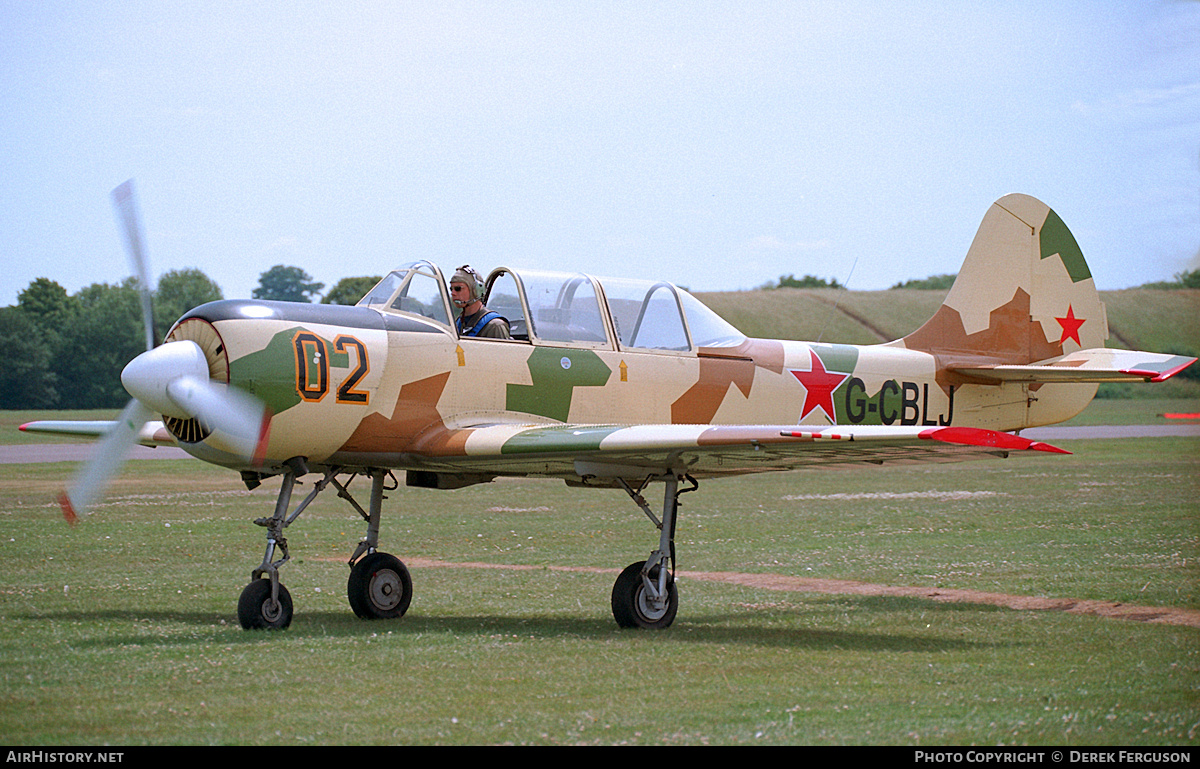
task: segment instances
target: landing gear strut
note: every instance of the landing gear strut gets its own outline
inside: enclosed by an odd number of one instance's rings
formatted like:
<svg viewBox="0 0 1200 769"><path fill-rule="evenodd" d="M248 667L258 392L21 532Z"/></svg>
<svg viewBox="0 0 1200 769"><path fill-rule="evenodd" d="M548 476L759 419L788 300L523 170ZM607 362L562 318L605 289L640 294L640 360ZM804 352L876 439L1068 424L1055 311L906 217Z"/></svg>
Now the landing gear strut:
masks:
<svg viewBox="0 0 1200 769"><path fill-rule="evenodd" d="M662 477L648 477L637 490L618 478L620 485L660 531L659 547L651 553L647 560L633 563L624 570L615 582L612 593L612 613L619 626L623 628L663 629L673 624L678 608L678 594L674 578L675 558L674 538L680 495L698 489L698 483L689 476L682 476L692 487L679 490L680 477L672 473ZM655 517L641 493L649 483L661 479L665 484L662 520Z"/></svg>
<svg viewBox="0 0 1200 769"><path fill-rule="evenodd" d="M381 470L374 470L370 473L372 481L370 512L366 513L354 505L368 522L368 532L350 560L352 566L347 585L347 594L351 608L358 617L365 619L387 619L401 617L407 610L412 598L412 583L410 575L404 564L394 556L377 550L380 519L386 473Z"/></svg>
<svg viewBox="0 0 1200 769"><path fill-rule="evenodd" d="M279 579L279 569L290 559L284 531L329 484L334 485L340 497L348 501L368 524L367 536L361 541L349 562L351 569L347 585L348 601L357 616L371 619L394 618L404 615L412 599L412 582L408 570L398 558L377 550L382 505L386 479L392 476L387 470L375 469L367 470L372 482L369 512L363 510L348 491L349 480L344 484L336 480L342 468L330 468L294 512L288 514L292 493L298 478L309 471L301 457L288 461L272 517L257 519L255 523L267 529L267 544L262 563L252 571L251 580L241 594L238 604L239 623L246 629L282 629L289 626L293 616L293 604L289 593Z"/></svg>

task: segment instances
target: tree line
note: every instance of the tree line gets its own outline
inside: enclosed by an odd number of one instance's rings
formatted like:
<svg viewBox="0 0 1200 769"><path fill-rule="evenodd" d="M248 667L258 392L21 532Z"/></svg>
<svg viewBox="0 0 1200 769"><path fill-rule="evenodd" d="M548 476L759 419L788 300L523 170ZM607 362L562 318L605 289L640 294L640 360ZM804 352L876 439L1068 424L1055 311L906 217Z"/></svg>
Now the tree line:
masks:
<svg viewBox="0 0 1200 769"><path fill-rule="evenodd" d="M93 284L72 295L56 281L39 277L18 295L18 304L0 308L0 355L5 363L0 368L0 409L109 409L122 407L130 400L119 379L124 365L146 348L139 282L133 277L118 284ZM255 299L353 304L381 279L377 277L342 278L323 298L319 292L325 287L299 268L279 265L261 274L259 284L252 294ZM197 268L167 272L152 292L155 338L160 341L177 319L196 306L224 298L220 287Z"/></svg>
<svg viewBox="0 0 1200 769"><path fill-rule="evenodd" d="M779 281L766 283L759 287L760 291L782 288L822 288L847 289L845 285L840 284L835 278L827 279L807 274L800 279L791 274L780 276ZM949 290L956 278L956 274L940 274L921 279L912 279L894 284L888 289ZM1200 270L1191 270L1176 274L1173 281L1156 282L1144 284L1140 288L1161 289L1200 288Z"/></svg>

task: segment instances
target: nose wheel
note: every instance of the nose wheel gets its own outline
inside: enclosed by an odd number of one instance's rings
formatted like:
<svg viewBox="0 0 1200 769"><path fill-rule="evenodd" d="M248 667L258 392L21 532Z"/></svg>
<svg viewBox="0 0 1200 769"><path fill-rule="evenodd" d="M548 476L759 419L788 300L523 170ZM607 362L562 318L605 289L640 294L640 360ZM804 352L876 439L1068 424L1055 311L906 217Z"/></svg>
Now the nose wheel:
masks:
<svg viewBox="0 0 1200 769"><path fill-rule="evenodd" d="M244 629L283 629L290 625L293 614L292 598L279 579L280 568L289 560L287 542L282 533L330 483L337 488L339 496L347 500L368 523L367 534L350 560L351 570L347 584L347 594L351 608L358 617L366 619L398 618L407 611L413 596L412 579L406 566L393 555L377 551L382 504L386 478L393 477L387 470L373 469L369 471L372 482L369 512L362 509L344 484L337 480L341 468L331 467L301 504L289 514L291 495L299 477L307 473L308 469L303 458L288 460L273 516L254 521L267 529L267 547L261 565L252 572L250 582L242 592L238 605L238 620Z"/></svg>
<svg viewBox="0 0 1200 769"><path fill-rule="evenodd" d="M254 579L243 590L238 603L238 619L244 629L284 629L289 626L293 616L293 604L289 592L282 584L277 584L277 592L273 595L271 579Z"/></svg>

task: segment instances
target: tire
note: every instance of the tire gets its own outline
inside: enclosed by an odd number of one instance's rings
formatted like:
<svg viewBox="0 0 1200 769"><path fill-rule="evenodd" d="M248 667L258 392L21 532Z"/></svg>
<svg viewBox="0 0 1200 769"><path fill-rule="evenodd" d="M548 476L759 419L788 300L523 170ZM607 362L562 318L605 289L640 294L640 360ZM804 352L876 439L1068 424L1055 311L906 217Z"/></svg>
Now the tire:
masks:
<svg viewBox="0 0 1200 769"><path fill-rule="evenodd" d="M661 610L655 610L648 604L645 586L641 574L645 561L630 564L620 575L615 582L612 593L612 614L621 628L665 629L673 623L678 609L678 597L676 584L672 578L667 584L668 598L666 606ZM651 573L651 579L657 579L660 567L656 567Z"/></svg>
<svg viewBox="0 0 1200 769"><path fill-rule="evenodd" d="M412 598L412 581L408 570L400 560L387 553L375 552L359 560L352 568L347 585L347 595L351 608L358 617L365 619L389 619L401 617L407 610Z"/></svg>
<svg viewBox="0 0 1200 769"><path fill-rule="evenodd" d="M248 630L263 629L284 629L289 626L293 616L293 604L289 592L281 583L278 587L278 602L271 601L271 581L267 579L254 579L243 589L238 604L238 619L243 628Z"/></svg>

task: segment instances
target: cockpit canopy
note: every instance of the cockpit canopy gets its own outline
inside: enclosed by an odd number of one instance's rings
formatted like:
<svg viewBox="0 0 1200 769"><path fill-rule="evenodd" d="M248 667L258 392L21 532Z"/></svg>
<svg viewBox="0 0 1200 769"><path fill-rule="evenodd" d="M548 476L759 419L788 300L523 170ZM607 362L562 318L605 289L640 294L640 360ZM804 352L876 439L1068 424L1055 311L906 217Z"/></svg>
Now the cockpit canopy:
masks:
<svg viewBox="0 0 1200 769"><path fill-rule="evenodd" d="M578 273L525 270L518 271L503 267L493 270L485 282L484 304L508 319L513 340L549 345L611 349L633 349L685 353L701 348L734 347L746 341L743 334L687 292L669 283L629 279L598 278ZM446 281L438 266L422 260L394 270L359 301L358 305L422 318L454 332L453 315Z"/></svg>

